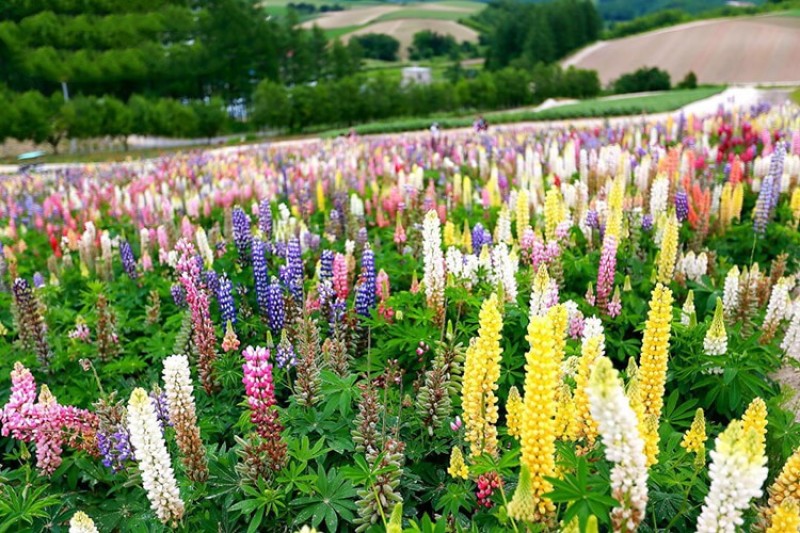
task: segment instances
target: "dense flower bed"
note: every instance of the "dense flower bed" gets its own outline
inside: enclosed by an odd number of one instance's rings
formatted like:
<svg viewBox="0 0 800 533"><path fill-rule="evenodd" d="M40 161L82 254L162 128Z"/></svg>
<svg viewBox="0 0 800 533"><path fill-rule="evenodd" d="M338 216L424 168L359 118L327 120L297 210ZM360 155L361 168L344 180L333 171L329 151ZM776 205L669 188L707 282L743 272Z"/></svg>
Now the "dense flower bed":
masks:
<svg viewBox="0 0 800 533"><path fill-rule="evenodd" d="M0 530L143 531L173 528L198 531L294 531L306 526L326 531L607 531L673 531L796 530L800 519L800 433L793 396L800 356L800 233L800 112L797 107L763 108L574 128L506 128L491 132L343 139L178 155L144 163L76 168L50 174L4 177L0 183L0 406Z"/></svg>

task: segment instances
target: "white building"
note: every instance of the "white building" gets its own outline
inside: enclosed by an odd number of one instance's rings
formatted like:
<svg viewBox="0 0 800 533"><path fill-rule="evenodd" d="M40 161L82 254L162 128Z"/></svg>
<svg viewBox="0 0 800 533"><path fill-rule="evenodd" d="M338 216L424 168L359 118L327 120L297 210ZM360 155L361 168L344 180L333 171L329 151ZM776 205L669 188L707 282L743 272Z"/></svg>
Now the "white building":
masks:
<svg viewBox="0 0 800 533"><path fill-rule="evenodd" d="M402 85L406 86L413 83L424 84L429 84L432 82L431 69L427 67L422 67L415 66L411 67L402 68Z"/></svg>

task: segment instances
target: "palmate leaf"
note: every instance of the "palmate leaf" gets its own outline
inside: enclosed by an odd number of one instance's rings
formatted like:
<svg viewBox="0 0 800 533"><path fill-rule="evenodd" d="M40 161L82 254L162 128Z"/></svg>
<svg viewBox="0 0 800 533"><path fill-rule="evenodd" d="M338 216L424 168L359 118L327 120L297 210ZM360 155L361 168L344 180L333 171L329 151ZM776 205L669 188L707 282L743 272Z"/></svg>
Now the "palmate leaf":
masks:
<svg viewBox="0 0 800 533"><path fill-rule="evenodd" d="M324 521L327 531L338 531L339 518L351 523L354 519L354 513L356 506L353 500L356 495L356 491L349 480L344 477L342 473L334 469L326 473L322 466L318 466L314 494L293 500L291 506L303 508L295 514L294 525L302 525L311 519L311 526L316 527Z"/></svg>
<svg viewBox="0 0 800 533"><path fill-rule="evenodd" d="M597 476L590 476L588 462L586 458L582 456L575 459L575 473L566 475L562 478L547 478L554 490L545 495L555 503L569 504L563 516L563 522L568 523L577 517L582 532L586 527L590 516L595 515L600 523L608 523L610 510L620 504L608 494L609 486L607 481Z"/></svg>

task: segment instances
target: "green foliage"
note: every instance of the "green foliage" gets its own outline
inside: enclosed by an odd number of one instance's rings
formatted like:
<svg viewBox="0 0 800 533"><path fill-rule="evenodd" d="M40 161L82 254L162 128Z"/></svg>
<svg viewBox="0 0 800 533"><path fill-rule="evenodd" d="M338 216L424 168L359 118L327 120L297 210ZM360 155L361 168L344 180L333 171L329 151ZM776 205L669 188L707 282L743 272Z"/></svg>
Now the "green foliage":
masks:
<svg viewBox="0 0 800 533"><path fill-rule="evenodd" d="M370 33L351 37L361 46L364 58L386 61L396 61L400 46L400 42L393 37L383 34Z"/></svg>
<svg viewBox="0 0 800 533"><path fill-rule="evenodd" d="M642 67L631 73L624 74L612 83L613 91L618 94L654 91L665 91L671 88L670 76L669 73L656 67Z"/></svg>

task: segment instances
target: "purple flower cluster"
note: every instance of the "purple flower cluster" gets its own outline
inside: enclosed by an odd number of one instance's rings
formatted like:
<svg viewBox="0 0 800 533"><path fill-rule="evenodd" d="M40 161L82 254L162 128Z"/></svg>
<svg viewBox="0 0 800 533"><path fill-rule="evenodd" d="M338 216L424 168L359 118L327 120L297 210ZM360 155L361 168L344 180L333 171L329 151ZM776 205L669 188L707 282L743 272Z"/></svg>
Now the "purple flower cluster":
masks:
<svg viewBox="0 0 800 533"><path fill-rule="evenodd" d="M40 288L44 287L45 283L44 276L38 271L34 273L33 277L33 281L34 287L39 288Z"/></svg>
<svg viewBox="0 0 800 533"><path fill-rule="evenodd" d="M472 230L472 238L473 252L475 255L479 255L484 245L492 245L492 237L490 232L484 228L484 227L480 222L475 224Z"/></svg>
<svg viewBox="0 0 800 533"><path fill-rule="evenodd" d="M239 257L241 264L248 264L252 245L252 237L250 227L250 217L239 207L235 207L232 212L233 239L238 251Z"/></svg>
<svg viewBox="0 0 800 533"><path fill-rule="evenodd" d="M271 240L272 222L272 214L269 200L264 198L259 205L259 228L263 235L263 238L267 241Z"/></svg>
<svg viewBox="0 0 800 533"><path fill-rule="evenodd" d="M158 421L162 430L163 431L166 426L172 426L169 416L166 393L160 390L158 391L151 391L149 395L155 410Z"/></svg>
<svg viewBox="0 0 800 533"><path fill-rule="evenodd" d="M676 216L679 222L683 222L688 218L689 210L688 198L687 193L683 190L678 190L675 195L674 200L675 207L676 211Z"/></svg>
<svg viewBox="0 0 800 533"><path fill-rule="evenodd" d="M320 280L332 280L333 276L333 269L334 251L326 249L322 251L320 261Z"/></svg>
<svg viewBox="0 0 800 533"><path fill-rule="evenodd" d="M303 277L303 264L301 254L301 247L299 239L294 237L289 240L286 253L287 269L286 268L287 286L289 291L295 297L296 301L302 301Z"/></svg>
<svg viewBox="0 0 800 533"><path fill-rule="evenodd" d="M376 305L376 279L375 272L374 253L368 245L364 250L361 263L361 269L359 281L356 287L355 304L356 311L359 315L368 317L371 309Z"/></svg>
<svg viewBox="0 0 800 533"><path fill-rule="evenodd" d="M266 246L264 242L256 238L252 243L252 262L256 293L259 310L263 316L268 313L268 297L267 297L269 282L268 270L265 250Z"/></svg>
<svg viewBox="0 0 800 533"><path fill-rule="evenodd" d="M285 303L283 289L277 279L273 277L272 282L268 287L267 296L267 301L269 324L272 331L275 335L282 330L285 322Z"/></svg>
<svg viewBox="0 0 800 533"><path fill-rule="evenodd" d="M171 294L174 302L177 307L182 308L186 307L187 304L186 299L186 294L182 284L176 283L171 286Z"/></svg>
<svg viewBox="0 0 800 533"><path fill-rule="evenodd" d="M597 211L593 209L587 211L585 222L586 226L593 229L599 229L599 219Z"/></svg>
<svg viewBox="0 0 800 533"><path fill-rule="evenodd" d="M213 295L217 295L219 291L219 278L217 274L214 270L209 270L205 272L205 282L206 286Z"/></svg>
<svg viewBox="0 0 800 533"><path fill-rule="evenodd" d="M120 423L113 432L107 434L101 431L97 431L97 441L98 449L102 456L102 463L106 468L110 468L113 472L117 472L123 469L126 461L135 461L133 450L130 441L130 436L127 428Z"/></svg>
<svg viewBox="0 0 800 533"><path fill-rule="evenodd" d="M130 244L127 240L121 240L119 246L120 257L122 262L123 267L127 275L132 279L137 279L136 260Z"/></svg>
<svg viewBox="0 0 800 533"><path fill-rule="evenodd" d="M786 147L784 142L778 142L771 157L770 166L768 174L761 182L761 186L755 208L754 223L754 231L758 234L764 234L768 223L774 210L778 204Z"/></svg>
<svg viewBox="0 0 800 533"><path fill-rule="evenodd" d="M641 226L642 230L648 232L652 230L654 221L652 215L648 214L644 214L641 221Z"/></svg>
<svg viewBox="0 0 800 533"><path fill-rule="evenodd" d="M237 313L233 294L232 283L224 273L219 280L217 294L221 317L223 323L227 323L229 321L234 325L237 321Z"/></svg>
<svg viewBox="0 0 800 533"><path fill-rule="evenodd" d="M288 340L285 330L281 333L281 340L276 349L276 361L279 368L285 368L288 366L295 366L297 362L296 359L296 355L292 345Z"/></svg>

